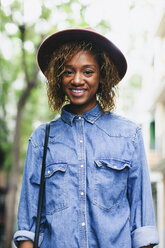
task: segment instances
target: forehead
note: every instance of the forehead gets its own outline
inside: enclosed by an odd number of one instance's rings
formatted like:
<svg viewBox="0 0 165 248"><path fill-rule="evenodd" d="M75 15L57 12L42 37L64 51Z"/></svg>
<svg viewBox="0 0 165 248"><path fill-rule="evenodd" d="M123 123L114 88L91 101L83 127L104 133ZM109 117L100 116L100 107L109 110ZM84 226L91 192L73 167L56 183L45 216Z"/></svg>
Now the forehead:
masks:
<svg viewBox="0 0 165 248"><path fill-rule="evenodd" d="M74 63L72 64L82 63L86 63L98 65L98 63L96 59L96 56L89 51L83 50L79 50L81 51L73 51L73 52L65 62L65 64L70 64Z"/></svg>

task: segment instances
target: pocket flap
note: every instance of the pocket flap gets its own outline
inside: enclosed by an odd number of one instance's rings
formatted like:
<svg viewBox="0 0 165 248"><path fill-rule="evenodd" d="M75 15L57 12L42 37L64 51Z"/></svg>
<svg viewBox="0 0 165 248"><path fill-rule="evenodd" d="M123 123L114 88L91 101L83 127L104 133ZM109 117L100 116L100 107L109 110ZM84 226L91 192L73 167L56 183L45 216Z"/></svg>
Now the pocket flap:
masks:
<svg viewBox="0 0 165 248"><path fill-rule="evenodd" d="M47 178L51 176L56 172L58 171L65 172L66 172L67 168L67 164L68 165L66 162L62 162L60 163L54 163L47 166L45 170L45 178Z"/></svg>
<svg viewBox="0 0 165 248"><path fill-rule="evenodd" d="M96 163L97 167L106 167L116 170L122 170L127 167L129 168L131 167L129 162L128 161L124 161L113 159L102 159L100 160L95 160L95 165Z"/></svg>

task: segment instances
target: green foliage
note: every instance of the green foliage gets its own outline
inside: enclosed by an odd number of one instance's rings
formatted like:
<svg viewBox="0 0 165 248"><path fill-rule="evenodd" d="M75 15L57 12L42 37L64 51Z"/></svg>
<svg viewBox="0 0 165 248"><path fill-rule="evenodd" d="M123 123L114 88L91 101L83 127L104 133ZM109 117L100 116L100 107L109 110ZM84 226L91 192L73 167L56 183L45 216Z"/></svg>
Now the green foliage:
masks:
<svg viewBox="0 0 165 248"><path fill-rule="evenodd" d="M79 24L79 26L84 27L84 26L88 26L90 25L86 22L85 17L85 13L84 15L86 8L87 10L87 6L85 5L81 5L80 13L81 21Z"/></svg>
<svg viewBox="0 0 165 248"><path fill-rule="evenodd" d="M48 20L50 16L51 12L51 10L42 5L42 10L41 19L43 19Z"/></svg>
<svg viewBox="0 0 165 248"><path fill-rule="evenodd" d="M139 74L133 74L128 80L126 85L121 88L120 91L120 98L125 100L124 101L122 105L122 107L123 111L128 112L130 109L134 108L134 105L136 101L138 93L140 93L140 91L142 87L142 80L143 80L141 75Z"/></svg>
<svg viewBox="0 0 165 248"><path fill-rule="evenodd" d="M72 13L72 8L71 10L70 1L69 3L65 3L61 5L57 5L57 8L60 9L61 9L65 12L69 14Z"/></svg>
<svg viewBox="0 0 165 248"><path fill-rule="evenodd" d="M132 3L130 6L130 10L134 9L135 7L135 3Z"/></svg>
<svg viewBox="0 0 165 248"><path fill-rule="evenodd" d="M13 12L19 10L19 11L22 10L22 5L20 1L15 0L15 1L12 2L11 7L11 11Z"/></svg>
<svg viewBox="0 0 165 248"><path fill-rule="evenodd" d="M111 30L111 28L108 21L104 20L101 20L100 23L98 23L96 27L98 31L102 32L104 34L109 31Z"/></svg>
<svg viewBox="0 0 165 248"><path fill-rule="evenodd" d="M12 90L12 84L16 79L18 75L19 69L19 64L17 64L17 61L19 60L13 61L9 61L3 58L1 53L0 55L1 59L0 59L3 66L0 66L0 80L1 84L0 89L0 105L3 112L3 115L6 115L7 109L7 104L9 99L11 88Z"/></svg>
<svg viewBox="0 0 165 248"><path fill-rule="evenodd" d="M12 145L10 141L9 140L9 131L7 127L6 122L5 120L0 119L0 150L0 170L1 168L5 171L9 171L11 167L11 155Z"/></svg>
<svg viewBox="0 0 165 248"><path fill-rule="evenodd" d="M133 90L141 89L142 83L142 76L139 74L133 74L129 80L129 87L132 89L130 90L135 89Z"/></svg>

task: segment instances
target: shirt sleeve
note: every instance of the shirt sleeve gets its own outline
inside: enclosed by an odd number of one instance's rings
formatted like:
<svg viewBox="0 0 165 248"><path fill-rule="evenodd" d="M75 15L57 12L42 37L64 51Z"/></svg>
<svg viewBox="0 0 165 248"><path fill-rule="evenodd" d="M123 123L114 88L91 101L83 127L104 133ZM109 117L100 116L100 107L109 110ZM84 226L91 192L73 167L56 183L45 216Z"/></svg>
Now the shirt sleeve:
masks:
<svg viewBox="0 0 165 248"><path fill-rule="evenodd" d="M18 246L18 242L21 241L29 240L34 241L36 222L37 211L40 180L41 173L42 159L43 147L39 146L38 146L33 142L31 137L29 141L25 164L23 176L22 187L19 205L17 218L18 224L18 230L14 235L14 242L16 246ZM39 239L39 247L42 242L43 238L45 218L44 210L43 206L42 212L40 232Z"/></svg>
<svg viewBox="0 0 165 248"><path fill-rule="evenodd" d="M159 241L158 240L158 235L157 230L155 224L155 220L153 207L152 198L151 186L146 158L143 140L140 127L139 129L138 127L135 138L133 141L134 145L134 151L132 161L132 166L129 172L128 189L128 195L130 206L130 223L131 227L132 247L135 248L139 248L144 246L153 245L157 245Z"/></svg>

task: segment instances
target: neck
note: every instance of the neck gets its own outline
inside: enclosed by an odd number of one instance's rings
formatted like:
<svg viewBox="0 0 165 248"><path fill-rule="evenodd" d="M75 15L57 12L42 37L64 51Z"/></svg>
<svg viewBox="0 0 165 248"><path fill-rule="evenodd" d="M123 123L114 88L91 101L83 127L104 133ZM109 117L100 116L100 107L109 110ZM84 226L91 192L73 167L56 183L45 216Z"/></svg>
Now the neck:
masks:
<svg viewBox="0 0 165 248"><path fill-rule="evenodd" d="M85 106L83 105L75 105L71 103L68 107L68 111L74 114L79 115L80 115L87 112L91 109L95 107L97 103L96 101L94 104L89 106L90 105Z"/></svg>

